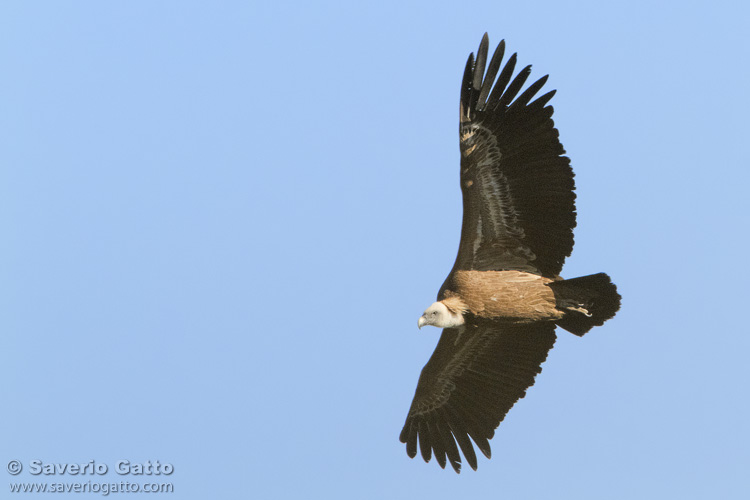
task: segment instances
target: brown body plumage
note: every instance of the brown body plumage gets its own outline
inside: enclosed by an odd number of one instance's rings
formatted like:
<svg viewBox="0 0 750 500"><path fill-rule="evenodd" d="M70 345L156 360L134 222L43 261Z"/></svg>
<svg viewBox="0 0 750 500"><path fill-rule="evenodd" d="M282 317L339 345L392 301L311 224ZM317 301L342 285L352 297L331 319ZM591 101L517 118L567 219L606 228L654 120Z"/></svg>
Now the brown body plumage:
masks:
<svg viewBox="0 0 750 500"><path fill-rule="evenodd" d="M435 351L421 373L411 408L400 436L410 457L416 456L418 448L426 462L434 456L442 468L448 463L459 473L461 466L460 449L472 469L478 468L474 445L490 458L489 440L509 410L532 384L555 341L556 325L580 336L614 316L620 305L620 297L606 273L565 280L559 277L565 258L571 254L576 220L573 173L551 118L553 110L547 104L554 94L553 90L532 101L547 80L546 76L520 92L530 72L529 65L512 78L516 62L516 54L501 68L505 45L501 41L486 69L489 41L485 33L474 61L473 53L468 59L461 89L459 133L461 157L460 181L464 210L458 256L433 305L419 318L419 326L431 325L444 328Z"/></svg>
<svg viewBox="0 0 750 500"><path fill-rule="evenodd" d="M548 284L554 280L533 274L519 271L456 271L453 286L444 292L449 303L454 302L449 299L454 298L460 301L459 307L479 318L496 320L505 323L515 323L520 324L541 321L553 321L561 319L566 312L558 307L555 294Z"/></svg>

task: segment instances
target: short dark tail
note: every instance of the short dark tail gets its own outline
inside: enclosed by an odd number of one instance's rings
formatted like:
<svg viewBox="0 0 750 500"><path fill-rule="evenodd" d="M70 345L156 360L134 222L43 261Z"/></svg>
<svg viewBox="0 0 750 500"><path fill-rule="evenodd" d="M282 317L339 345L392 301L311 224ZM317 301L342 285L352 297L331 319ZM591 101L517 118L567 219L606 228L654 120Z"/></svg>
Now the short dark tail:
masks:
<svg viewBox="0 0 750 500"><path fill-rule="evenodd" d="M607 320L613 317L620 307L621 296L618 294L616 286L612 283L609 276L603 272L587 276L554 282L549 284L555 295L558 308L566 312L565 316L555 324L576 335L581 336L595 326L600 326Z"/></svg>

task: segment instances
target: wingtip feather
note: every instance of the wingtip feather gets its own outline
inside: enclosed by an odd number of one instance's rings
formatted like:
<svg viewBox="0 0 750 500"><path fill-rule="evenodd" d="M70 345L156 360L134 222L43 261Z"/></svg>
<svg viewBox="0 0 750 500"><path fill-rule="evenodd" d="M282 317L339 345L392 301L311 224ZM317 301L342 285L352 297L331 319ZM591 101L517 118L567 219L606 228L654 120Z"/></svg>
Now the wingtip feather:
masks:
<svg viewBox="0 0 750 500"><path fill-rule="evenodd" d="M419 437L418 441L421 455L425 462L429 462L432 457L432 449L429 443L430 441L430 435L429 430L425 422L419 422L419 429L418 433Z"/></svg>
<svg viewBox="0 0 750 500"><path fill-rule="evenodd" d="M489 39L486 32L480 43L478 50L477 49L476 61L474 65L472 88L475 92L481 88L487 56L489 44Z"/></svg>

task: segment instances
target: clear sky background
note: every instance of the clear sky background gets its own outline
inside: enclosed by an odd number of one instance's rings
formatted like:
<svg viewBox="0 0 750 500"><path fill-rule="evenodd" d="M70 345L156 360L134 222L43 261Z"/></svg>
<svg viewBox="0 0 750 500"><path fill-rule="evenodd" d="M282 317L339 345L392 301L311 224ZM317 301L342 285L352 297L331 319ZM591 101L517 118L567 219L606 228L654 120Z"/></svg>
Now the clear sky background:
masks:
<svg viewBox="0 0 750 500"><path fill-rule="evenodd" d="M461 498L535 499L746 498L750 487L748 267L750 12L746 2L328 2L199 2L184 1L74 2L10 1L0 4L0 398L3 402L0 460L20 460L26 469L16 477L2 470L4 499L11 481L89 481L92 476L32 476L27 467L34 458L49 463L159 460L174 465L172 498L376 499ZM438 341L438 329L417 330L417 318L433 300L456 255L462 215L458 175L458 97L464 63L487 30L493 47L502 37L537 78L549 73L556 123L576 173L579 217L574 251L562 273L568 278L606 270L618 285L624 304L616 318L581 339L562 331L535 385L510 413L492 441L493 458L459 474L408 457L398 438L422 367ZM123 480L111 471L101 481Z"/></svg>

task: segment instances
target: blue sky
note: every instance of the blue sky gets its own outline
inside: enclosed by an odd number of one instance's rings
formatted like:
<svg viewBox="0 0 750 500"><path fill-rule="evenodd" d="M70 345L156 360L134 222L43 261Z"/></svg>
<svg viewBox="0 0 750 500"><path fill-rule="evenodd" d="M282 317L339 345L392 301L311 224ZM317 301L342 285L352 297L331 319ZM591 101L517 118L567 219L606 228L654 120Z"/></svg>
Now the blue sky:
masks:
<svg viewBox="0 0 750 500"><path fill-rule="evenodd" d="M71 463L157 460L173 464L174 498L510 498L517 499L744 498L750 488L750 419L747 310L748 152L748 7L742 2L474 2L470 4L425 2L30 2L10 1L0 5L0 221L3 233L0 268L0 395L5 406L0 442L2 463L19 460L26 470L4 481L88 481L92 476L31 476L28 462ZM556 123L576 173L579 217L574 251L563 272L567 278L606 270L624 297L618 317L580 339L563 331L529 394L512 410L492 440L493 458L460 475L408 457L398 438L421 369L438 341L438 329L416 329L416 320L435 295L456 257L461 218L457 131L459 86L464 64L486 30L493 46L503 37L521 64L533 64L532 76L550 75ZM122 479L110 471L103 481Z"/></svg>

